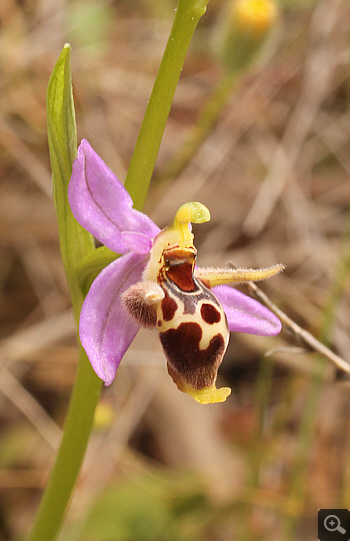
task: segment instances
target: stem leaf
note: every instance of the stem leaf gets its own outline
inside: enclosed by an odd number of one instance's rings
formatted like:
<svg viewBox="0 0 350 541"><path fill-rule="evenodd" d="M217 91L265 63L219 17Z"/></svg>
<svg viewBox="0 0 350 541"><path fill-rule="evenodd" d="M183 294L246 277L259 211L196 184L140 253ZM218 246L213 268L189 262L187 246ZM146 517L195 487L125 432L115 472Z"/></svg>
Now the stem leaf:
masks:
<svg viewBox="0 0 350 541"><path fill-rule="evenodd" d="M87 254L94 250L94 239L75 219L70 209L67 192L72 170L72 165L76 156L77 144L76 125L72 89L70 63L71 50L70 45L66 43L55 66L49 81L47 93L47 120L49 147L52 171L54 201L57 215L61 253L71 293L75 317L78 319L83 298L76 273L76 268Z"/></svg>

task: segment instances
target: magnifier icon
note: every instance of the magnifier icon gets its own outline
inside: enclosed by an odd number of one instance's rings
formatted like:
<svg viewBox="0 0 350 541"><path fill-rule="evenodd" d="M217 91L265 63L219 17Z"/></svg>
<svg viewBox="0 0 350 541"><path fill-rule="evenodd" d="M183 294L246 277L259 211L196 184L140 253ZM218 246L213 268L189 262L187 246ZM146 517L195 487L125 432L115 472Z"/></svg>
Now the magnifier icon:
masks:
<svg viewBox="0 0 350 541"><path fill-rule="evenodd" d="M338 531L342 534L346 534L346 531L341 525L340 519L335 515L329 515L325 518L324 523L324 525L327 530L331 532Z"/></svg>

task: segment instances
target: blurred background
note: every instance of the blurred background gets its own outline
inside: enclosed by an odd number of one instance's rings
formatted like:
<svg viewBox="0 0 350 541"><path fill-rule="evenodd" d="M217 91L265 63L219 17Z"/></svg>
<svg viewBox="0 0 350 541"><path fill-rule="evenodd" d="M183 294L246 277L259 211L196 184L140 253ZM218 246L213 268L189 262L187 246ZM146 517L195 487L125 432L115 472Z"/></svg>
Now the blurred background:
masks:
<svg viewBox="0 0 350 541"><path fill-rule="evenodd" d="M283 274L261 284L261 289L295 322L325 343L344 360L350 362L349 249L350 154L349 149L349 3L345 0L283 0L275 10L265 37L246 59L242 36L231 37L230 1L211 0L191 43L164 136L145 210L161 228L169 224L181 203L195 199L210 207L212 221L194 228L199 265L263 267L282 262L288 266ZM304 348L299 336L286 326L280 335L274 339L234 333L219 374L220 384L233 387L227 402L205 407L178 391L168 374L156 332L141 330L124 359L112 386L104 389L96 415L96 427L59 541L314 541L317 537L317 509L350 507L349 385L328 360ZM52 195L46 128L45 96L49 76L65 42L72 44L72 73L79 140L85 137L123 182L177 5L173 0L3 0L0 4L1 118L0 130L1 286L0 451L0 540L23 540L30 527L55 456L75 375L77 352L74 325L66 281L60 257ZM226 54L231 38L237 49L243 42L240 59Z"/></svg>

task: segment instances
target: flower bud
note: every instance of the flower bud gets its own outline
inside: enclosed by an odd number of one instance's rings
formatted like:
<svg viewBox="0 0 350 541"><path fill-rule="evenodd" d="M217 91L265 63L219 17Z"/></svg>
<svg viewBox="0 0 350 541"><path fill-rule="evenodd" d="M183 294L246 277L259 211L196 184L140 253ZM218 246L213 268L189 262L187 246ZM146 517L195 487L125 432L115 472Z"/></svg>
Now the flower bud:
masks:
<svg viewBox="0 0 350 541"><path fill-rule="evenodd" d="M229 72L235 72L248 66L255 58L270 31L276 24L278 17L278 9L274 0L233 0L230 7L229 12L219 31L220 37L219 54L224 65Z"/></svg>

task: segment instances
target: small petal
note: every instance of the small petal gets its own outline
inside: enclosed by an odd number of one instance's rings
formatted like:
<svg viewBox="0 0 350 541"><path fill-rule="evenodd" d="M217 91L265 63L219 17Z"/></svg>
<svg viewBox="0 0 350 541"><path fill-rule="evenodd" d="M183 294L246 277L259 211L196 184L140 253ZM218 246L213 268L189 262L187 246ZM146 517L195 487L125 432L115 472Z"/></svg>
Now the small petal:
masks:
<svg viewBox="0 0 350 541"><path fill-rule="evenodd" d="M72 211L77 221L100 241L109 248L117 253L123 254L129 252L129 247L123 240L122 231L128 231L141 233L150 239L154 238L160 230L148 216L132 208L133 202L127 191L114 174L92 148L86 139L82 141L78 149L77 157L73 164L73 171L68 190L69 201Z"/></svg>
<svg viewBox="0 0 350 541"><path fill-rule="evenodd" d="M140 327L131 317L122 306L121 295L130 285L139 281L145 266L146 258L139 254L128 253L110 264L100 273L93 283L83 304L80 319L79 332L81 341L93 368L98 376L109 386L114 379L116 371L123 356L136 335Z"/></svg>
<svg viewBox="0 0 350 541"><path fill-rule="evenodd" d="M219 301L224 309L227 316L230 331L235 332L241 332L264 336L275 336L281 331L281 323L277 316L264 306L254 299L246 295L239 291L228 286L218 286L211 289Z"/></svg>
<svg viewBox="0 0 350 541"><path fill-rule="evenodd" d="M128 246L129 250L140 254L148 254L152 247L152 240L148 237L142 233L132 232L127 231L122 233L122 239L126 246Z"/></svg>

